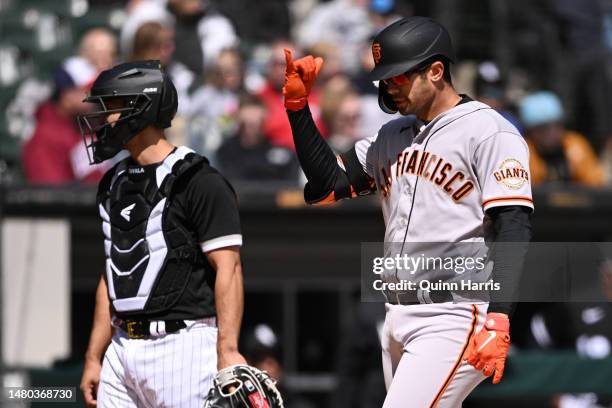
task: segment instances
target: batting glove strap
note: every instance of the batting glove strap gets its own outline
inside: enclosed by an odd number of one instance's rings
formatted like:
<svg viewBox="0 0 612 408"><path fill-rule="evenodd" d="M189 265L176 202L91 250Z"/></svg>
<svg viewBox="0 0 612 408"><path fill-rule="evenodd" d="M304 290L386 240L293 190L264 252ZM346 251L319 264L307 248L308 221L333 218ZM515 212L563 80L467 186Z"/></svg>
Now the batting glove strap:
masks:
<svg viewBox="0 0 612 408"><path fill-rule="evenodd" d="M488 313L486 317L485 324L485 328L488 330L492 330L504 332L509 332L509 327L510 325L508 316L504 314L500 313Z"/></svg>

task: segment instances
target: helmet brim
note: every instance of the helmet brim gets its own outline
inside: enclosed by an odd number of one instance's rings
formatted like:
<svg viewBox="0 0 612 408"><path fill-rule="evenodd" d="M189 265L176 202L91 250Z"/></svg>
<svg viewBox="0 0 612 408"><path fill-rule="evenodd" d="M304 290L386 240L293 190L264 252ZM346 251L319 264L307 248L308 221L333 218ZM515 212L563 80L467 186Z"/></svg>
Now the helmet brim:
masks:
<svg viewBox="0 0 612 408"><path fill-rule="evenodd" d="M412 69L418 65L418 61L412 62L413 61L408 62L404 61L404 62L393 64L377 65L369 74L369 79L373 81L377 81L387 79L404 73Z"/></svg>

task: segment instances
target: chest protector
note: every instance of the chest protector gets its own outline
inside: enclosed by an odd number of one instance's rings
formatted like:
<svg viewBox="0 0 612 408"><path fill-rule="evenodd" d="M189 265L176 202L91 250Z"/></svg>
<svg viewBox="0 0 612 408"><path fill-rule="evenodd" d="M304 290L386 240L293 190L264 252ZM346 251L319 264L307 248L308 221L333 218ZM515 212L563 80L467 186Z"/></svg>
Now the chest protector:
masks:
<svg viewBox="0 0 612 408"><path fill-rule="evenodd" d="M106 271L109 295L118 316L133 315L147 315L168 310L179 300L194 269L202 266L203 256L195 239L175 217L171 216L168 210L173 197L173 188L180 177L185 177L197 170L211 169L204 158L185 147L179 147L164 160L155 170L155 175L149 174L141 167L129 166L130 158L121 162L103 178L100 184L98 201L105 241Z"/></svg>

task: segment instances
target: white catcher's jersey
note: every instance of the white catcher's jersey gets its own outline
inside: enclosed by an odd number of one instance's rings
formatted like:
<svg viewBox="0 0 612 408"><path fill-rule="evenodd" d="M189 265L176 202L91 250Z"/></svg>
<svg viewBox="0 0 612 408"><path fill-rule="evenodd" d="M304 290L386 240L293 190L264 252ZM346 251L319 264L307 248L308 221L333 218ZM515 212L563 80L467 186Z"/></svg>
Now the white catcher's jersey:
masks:
<svg viewBox="0 0 612 408"><path fill-rule="evenodd" d="M381 198L386 231L385 242L449 242L482 241L485 236L485 211L496 206L520 205L533 209L530 181L528 146L516 128L489 106L475 100L460 104L441 114L427 125L409 116L390 121L381 128L376 136L359 141L355 146L358 157L366 173L375 179Z"/></svg>

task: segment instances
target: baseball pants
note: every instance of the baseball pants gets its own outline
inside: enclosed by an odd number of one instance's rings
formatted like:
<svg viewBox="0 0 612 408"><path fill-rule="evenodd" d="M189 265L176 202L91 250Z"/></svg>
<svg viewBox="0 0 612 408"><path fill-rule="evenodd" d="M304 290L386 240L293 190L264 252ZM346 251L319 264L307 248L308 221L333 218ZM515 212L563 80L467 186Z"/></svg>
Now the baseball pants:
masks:
<svg viewBox="0 0 612 408"><path fill-rule="evenodd" d="M387 393L383 408L403 408L407 407L424 408L458 408L467 396L485 377L482 373L463 361L462 358L468 343L483 326L486 314L487 304L439 303L441 304L397 305L386 304L386 316L381 338L384 377Z"/></svg>
<svg viewBox="0 0 612 408"><path fill-rule="evenodd" d="M130 339L124 331L117 330L104 356L99 387L97 395L97 407L102 408L179 408L201 408L205 397L212 386L213 378L217 371L217 353L216 349L217 329L213 318L187 322L189 326L176 333L141 339Z"/></svg>

